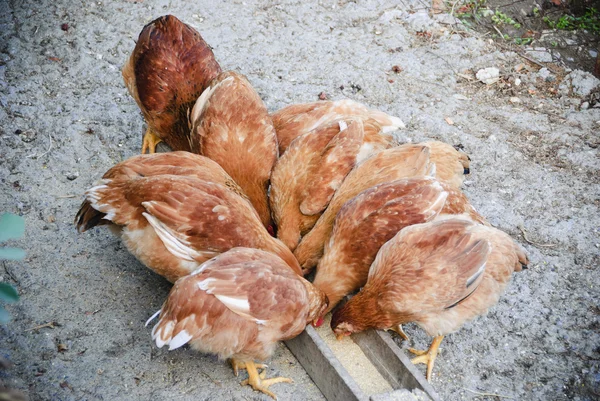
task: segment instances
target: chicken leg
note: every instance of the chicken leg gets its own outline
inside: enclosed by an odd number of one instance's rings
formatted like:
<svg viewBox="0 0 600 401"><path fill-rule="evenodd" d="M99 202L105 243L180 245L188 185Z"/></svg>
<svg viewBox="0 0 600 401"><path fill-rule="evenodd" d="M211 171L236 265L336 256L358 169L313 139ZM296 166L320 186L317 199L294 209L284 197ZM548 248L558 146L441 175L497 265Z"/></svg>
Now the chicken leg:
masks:
<svg viewBox="0 0 600 401"><path fill-rule="evenodd" d="M256 364L252 361L245 362L245 367L248 372L249 378L241 382L241 385L250 385L254 390L263 392L263 393L268 395L277 401L276 395L272 392L268 390L268 387L273 384L282 382L293 383L292 379L288 378L280 377L268 379L265 379L266 371L264 371L259 375L257 370L257 366L261 366Z"/></svg>
<svg viewBox="0 0 600 401"><path fill-rule="evenodd" d="M427 372L426 377L428 381L430 381L434 363L438 353L439 347L444 337L445 336L436 336L433 341L431 345L427 351L417 350L409 347L409 351L414 354L420 355L410 361L415 364L423 363L427 365Z"/></svg>
<svg viewBox="0 0 600 401"><path fill-rule="evenodd" d="M237 378L240 369L247 369L246 364L246 362L233 358L230 361L232 367L234 372L234 374ZM262 364L254 364L257 370L258 369L264 369L268 368L268 365ZM261 376L266 372L267 371L263 371L262 373L261 371Z"/></svg>
<svg viewBox="0 0 600 401"><path fill-rule="evenodd" d="M392 327L388 330L391 330L395 332L404 340L408 342L410 342L410 338L407 335L403 330L402 325L398 324L398 325Z"/></svg>
<svg viewBox="0 0 600 401"><path fill-rule="evenodd" d="M141 154L145 154L147 150L150 155L156 152L156 145L163 140L158 136L149 128L145 132L143 139L142 148Z"/></svg>

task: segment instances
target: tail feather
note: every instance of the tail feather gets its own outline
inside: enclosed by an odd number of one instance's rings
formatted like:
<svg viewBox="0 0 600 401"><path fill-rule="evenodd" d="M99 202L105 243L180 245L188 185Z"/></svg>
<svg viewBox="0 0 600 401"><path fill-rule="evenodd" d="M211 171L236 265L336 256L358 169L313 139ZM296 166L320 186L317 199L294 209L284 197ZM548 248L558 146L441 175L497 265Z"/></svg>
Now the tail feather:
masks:
<svg viewBox="0 0 600 401"><path fill-rule="evenodd" d="M82 204L75 218L74 222L77 228L80 233L84 232L92 228L97 226L106 225L112 223L108 220L104 219L106 214L97 210L92 207L91 203L86 199Z"/></svg>

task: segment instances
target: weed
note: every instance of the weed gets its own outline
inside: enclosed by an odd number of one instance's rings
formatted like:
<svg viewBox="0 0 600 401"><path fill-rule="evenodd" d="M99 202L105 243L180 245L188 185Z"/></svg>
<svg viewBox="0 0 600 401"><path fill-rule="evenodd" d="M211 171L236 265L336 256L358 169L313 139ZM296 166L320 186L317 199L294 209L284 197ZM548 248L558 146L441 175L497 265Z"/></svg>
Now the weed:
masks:
<svg viewBox="0 0 600 401"><path fill-rule="evenodd" d="M557 19L554 20L548 17L544 17L543 21L551 28L559 30L576 30L580 29L589 31L593 33L600 33L600 14L596 8L592 7L587 9L583 16L577 17L566 14Z"/></svg>

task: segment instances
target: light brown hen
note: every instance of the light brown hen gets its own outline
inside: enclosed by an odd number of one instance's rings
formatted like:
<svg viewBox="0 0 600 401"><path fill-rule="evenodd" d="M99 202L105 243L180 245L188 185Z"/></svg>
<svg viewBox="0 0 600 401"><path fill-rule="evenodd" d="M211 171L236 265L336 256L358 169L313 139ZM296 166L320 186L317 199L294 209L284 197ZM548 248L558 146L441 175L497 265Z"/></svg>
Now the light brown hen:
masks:
<svg viewBox="0 0 600 401"><path fill-rule="evenodd" d="M217 162L237 182L247 195L267 228L271 227L271 219L267 194L271 172L278 156L276 134L266 108L260 97L243 75L230 71L222 73L212 81L196 102L190 116L192 125L191 142L192 151L205 156Z"/></svg>
<svg viewBox="0 0 600 401"><path fill-rule="evenodd" d="M380 126L383 134L387 134L405 126L399 118L388 115L383 112L371 109L355 101L348 99L334 101L323 101L291 105L284 108L272 114L273 123L278 137L280 157L284 154L291 143L294 139L319 127L340 120L363 120L365 124L369 121Z"/></svg>
<svg viewBox="0 0 600 401"><path fill-rule="evenodd" d="M144 27L133 51L122 72L126 87L140 108L148 125L147 130L143 138L142 153L149 152L154 154L156 145L163 140L174 150L186 150L190 152L188 115L195 102L211 80L221 72L221 68L215 59L212 50L197 31L171 15L165 15L151 22Z"/></svg>
<svg viewBox="0 0 600 401"><path fill-rule="evenodd" d="M377 185L362 192L354 198L345 203L337 215L331 237L325 244L323 256L319 262L313 284L325 292L329 299L329 312L345 296L365 285L370 267L382 245L396 235L399 231L408 226L428 222L440 214L468 214L475 221L483 223L486 221L472 207L463 193L431 177L403 179Z"/></svg>
<svg viewBox="0 0 600 401"><path fill-rule="evenodd" d="M80 232L98 225L110 224L114 232L119 235L130 252L149 268L172 282L196 269L203 262L234 247L243 246L262 249L277 254L296 271L300 273L299 265L291 252L282 242L272 237L263 226L255 210L232 179L213 161L205 157L188 153L182 154L169 153L165 154L142 155L121 163L109 170L102 179L86 192L85 199L75 219ZM169 164L168 159L186 166Z"/></svg>
<svg viewBox="0 0 600 401"><path fill-rule="evenodd" d="M492 227L476 223L466 216L440 216L433 221L404 228L381 248L369 271L367 283L347 304L333 313L331 327L338 337L372 328L379 329L389 329L413 321L435 338L428 351L410 350L419 355L412 363L427 363L427 378L430 379L439 346L444 336L457 330L466 322L484 313L497 302L513 272L521 270L528 262L525 251L505 233Z"/></svg>
<svg viewBox="0 0 600 401"><path fill-rule="evenodd" d="M236 377L239 368L247 369L249 377L243 383L276 399L275 394L267 389L275 383L292 381L286 378L264 379L265 371L259 376L257 369L266 366L254 363L258 360L264 361L272 355L277 342L294 337L304 330L306 324L322 313L327 306L327 297L309 282L297 275L277 256L260 250L244 248L235 248L203 264L198 270L176 282L160 312L160 319L152 331L152 337L158 347L167 345L171 351L188 343L193 349L206 353L216 354L222 359L231 358Z"/></svg>
<svg viewBox="0 0 600 401"><path fill-rule="evenodd" d="M381 127L370 120L364 123L360 120L350 121L340 120L325 124L295 139L289 149L276 163L271 178L270 202L274 220L277 227L277 236L292 250L297 246L301 235L306 233L315 223L346 176L357 163L373 154L390 147L392 143L385 137L380 134Z"/></svg>
<svg viewBox="0 0 600 401"><path fill-rule="evenodd" d="M347 176L336 192L328 206L312 229L304 236L294 252L301 266L307 272L317 264L323 253L324 244L329 240L335 217L345 202L351 199L364 190L379 184L403 178L418 177L433 175L440 181L449 183L454 186L464 179L463 154L455 150L452 146L437 142L427 142L418 145L409 144L385 150L371 157L355 167Z"/></svg>

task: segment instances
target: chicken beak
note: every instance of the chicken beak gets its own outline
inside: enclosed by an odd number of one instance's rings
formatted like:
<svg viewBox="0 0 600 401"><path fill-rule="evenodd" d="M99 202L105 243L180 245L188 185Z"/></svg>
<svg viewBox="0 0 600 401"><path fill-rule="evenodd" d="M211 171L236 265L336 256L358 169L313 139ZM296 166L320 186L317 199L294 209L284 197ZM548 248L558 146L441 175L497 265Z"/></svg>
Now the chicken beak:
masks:
<svg viewBox="0 0 600 401"><path fill-rule="evenodd" d="M323 317L320 317L318 318L312 322L312 324L313 326L318 328L319 327L323 324L324 320Z"/></svg>
<svg viewBox="0 0 600 401"><path fill-rule="evenodd" d="M336 339L337 341L341 341L345 335L344 333L341 333L336 335Z"/></svg>

